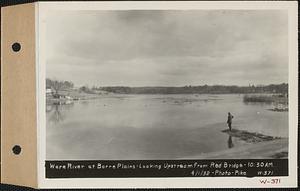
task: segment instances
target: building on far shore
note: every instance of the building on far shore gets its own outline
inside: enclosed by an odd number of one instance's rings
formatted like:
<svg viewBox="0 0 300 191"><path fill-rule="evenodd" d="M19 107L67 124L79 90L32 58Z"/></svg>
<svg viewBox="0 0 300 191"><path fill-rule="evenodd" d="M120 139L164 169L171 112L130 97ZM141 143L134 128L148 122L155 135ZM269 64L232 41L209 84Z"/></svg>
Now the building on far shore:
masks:
<svg viewBox="0 0 300 191"><path fill-rule="evenodd" d="M54 92L52 88L50 87L46 87L46 97L52 97Z"/></svg>

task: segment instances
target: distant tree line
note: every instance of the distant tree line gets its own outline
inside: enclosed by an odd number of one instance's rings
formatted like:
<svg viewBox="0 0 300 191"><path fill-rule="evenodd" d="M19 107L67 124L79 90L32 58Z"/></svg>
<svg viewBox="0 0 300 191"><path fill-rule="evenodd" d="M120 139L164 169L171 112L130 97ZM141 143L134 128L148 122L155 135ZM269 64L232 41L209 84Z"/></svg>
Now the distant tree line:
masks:
<svg viewBox="0 0 300 191"><path fill-rule="evenodd" d="M86 85L84 86L82 86L78 89L82 92L88 93L92 94L96 92L93 91L97 89L94 87L92 89L90 88Z"/></svg>
<svg viewBox="0 0 300 191"><path fill-rule="evenodd" d="M52 80L47 78L46 81L46 88L53 89L57 95L58 93L58 91L63 90L70 89L74 87L74 84L72 82L68 81L64 81Z"/></svg>
<svg viewBox="0 0 300 191"><path fill-rule="evenodd" d="M100 87L96 89L114 93L131 94L230 94L261 93L275 93L288 94L288 83L283 83L281 84L277 84L254 86L255 85L242 87L240 86L234 86L214 85L210 86L206 85L200 86L194 86L172 87L132 87L120 86Z"/></svg>
<svg viewBox="0 0 300 191"><path fill-rule="evenodd" d="M108 86L100 87L94 86L90 89L87 85L79 87L79 90L88 93L93 93L98 90L105 91L113 93L128 94L235 94L258 93L273 93L288 94L288 83L283 83L281 84L260 85L238 86L212 85L193 86L171 87L140 87L118 86ZM46 79L46 87L53 89L57 94L59 90L71 89L75 87L74 86L73 82L67 81L60 81L56 80Z"/></svg>

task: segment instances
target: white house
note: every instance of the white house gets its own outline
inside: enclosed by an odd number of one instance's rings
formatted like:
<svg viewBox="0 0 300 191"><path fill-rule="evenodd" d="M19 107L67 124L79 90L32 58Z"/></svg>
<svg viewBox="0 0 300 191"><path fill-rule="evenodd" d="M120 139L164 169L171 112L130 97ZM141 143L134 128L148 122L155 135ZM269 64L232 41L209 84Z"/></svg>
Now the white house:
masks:
<svg viewBox="0 0 300 191"><path fill-rule="evenodd" d="M52 95L54 91L53 91L51 87L46 87L46 96L48 96Z"/></svg>

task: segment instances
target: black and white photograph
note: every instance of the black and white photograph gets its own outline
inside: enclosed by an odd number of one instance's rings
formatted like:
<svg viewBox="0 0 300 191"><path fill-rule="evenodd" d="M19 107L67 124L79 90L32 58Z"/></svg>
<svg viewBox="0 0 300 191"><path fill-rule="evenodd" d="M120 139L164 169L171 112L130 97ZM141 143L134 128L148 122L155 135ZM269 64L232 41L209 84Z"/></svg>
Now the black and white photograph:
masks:
<svg viewBox="0 0 300 191"><path fill-rule="evenodd" d="M45 161L152 161L166 160L170 161L193 160L259 160L264 159L289 161L290 136L295 132L290 132L290 77L289 13L287 9L242 9L164 8L138 8L132 9L79 9L66 10L60 9L47 11L40 20L44 33L40 42L43 48L43 57L45 72L44 84L45 122ZM285 170L288 177L287 162Z"/></svg>
<svg viewBox="0 0 300 191"><path fill-rule="evenodd" d="M288 51L287 11L274 10L243 11L233 10L192 10L186 11L150 10L131 10L127 11L90 11L56 12L46 20L47 28L47 47L51 54L47 55L46 72L47 159L101 159L105 160L164 159L251 158L286 158L288 154Z"/></svg>

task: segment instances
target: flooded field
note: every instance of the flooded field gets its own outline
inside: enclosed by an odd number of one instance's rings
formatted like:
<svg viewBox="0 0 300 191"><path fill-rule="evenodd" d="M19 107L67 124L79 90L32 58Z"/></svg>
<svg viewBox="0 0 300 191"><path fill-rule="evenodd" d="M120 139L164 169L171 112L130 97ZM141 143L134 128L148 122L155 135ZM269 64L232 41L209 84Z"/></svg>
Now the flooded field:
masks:
<svg viewBox="0 0 300 191"><path fill-rule="evenodd" d="M270 111L272 104L254 103L243 103L243 95L196 95L192 94L186 95L123 95L113 94L104 96L97 99L77 101L64 105L47 105L46 116L46 133L47 159L94 159L103 160L176 159L187 158L207 153L222 151L249 144L221 131L227 128L227 113L231 112L233 116L233 128L266 135L287 138L288 134L288 112L278 112Z"/></svg>

